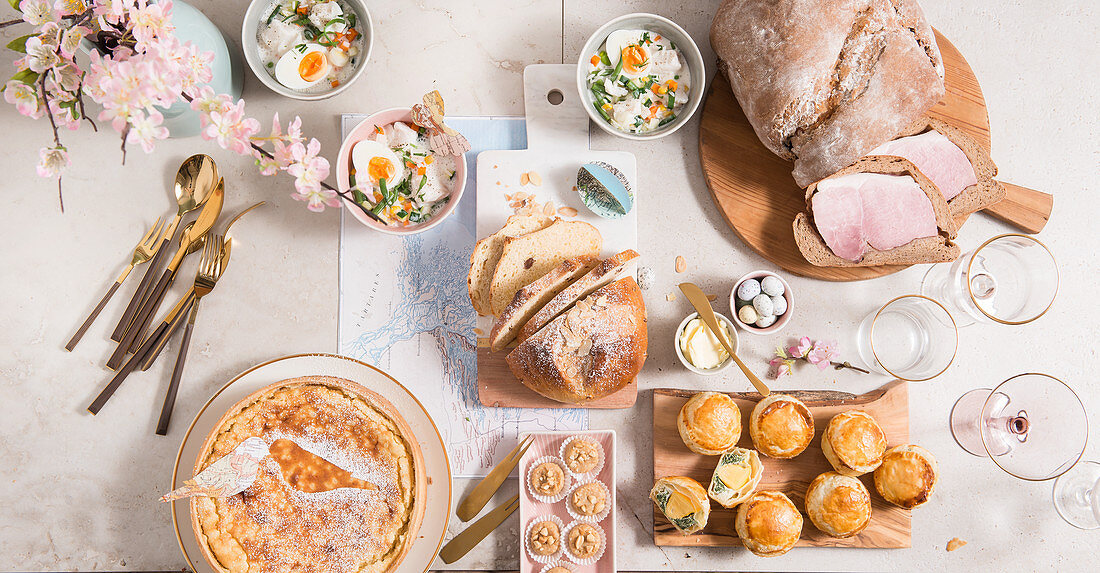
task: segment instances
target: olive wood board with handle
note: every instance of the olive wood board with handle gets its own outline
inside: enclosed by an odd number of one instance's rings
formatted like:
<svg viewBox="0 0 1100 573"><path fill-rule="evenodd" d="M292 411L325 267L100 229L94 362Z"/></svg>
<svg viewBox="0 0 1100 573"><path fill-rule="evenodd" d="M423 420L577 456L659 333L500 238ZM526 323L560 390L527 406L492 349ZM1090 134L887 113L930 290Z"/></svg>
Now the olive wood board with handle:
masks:
<svg viewBox="0 0 1100 573"><path fill-rule="evenodd" d="M718 209L736 235L761 256L790 272L802 276L833 281L865 280L898 272L908 265L835 268L814 266L804 259L795 242L792 225L796 214L806 210L805 193L791 177L792 163L775 155L761 143L738 103L726 78L719 73L713 80L703 104L699 140L700 161L708 187ZM936 36L945 67L946 94L928 113L964 131L986 149L990 150L990 129L985 100L975 74L960 52L937 31ZM1006 198L984 212L1030 233L1038 233L1049 220L1054 198L1049 194L1002 182L1008 192Z"/></svg>
<svg viewBox="0 0 1100 573"><path fill-rule="evenodd" d="M873 416L885 432L890 447L909 443L908 383L896 379L873 391L860 395L834 391L779 391L798 398L806 404L814 416L815 438L801 455L786 461L761 455L764 473L757 490L777 490L787 495L803 514L804 522L801 537L796 547L811 546L871 548L905 548L911 546L911 511L887 503L874 489L872 473L859 477L868 490L872 501L872 518L866 529L859 534L845 539L829 537L816 528L805 513L804 497L807 486L817 475L833 469L819 447L822 430L834 415L850 409L862 409ZM687 449L677 431L677 416L682 406L695 391L672 389L655 389L653 395L653 443L654 477L685 476L693 478L706 488L709 484L718 457L697 454ZM708 524L702 531L692 535L684 535L674 528L658 508L654 506L654 544L660 546L736 546L741 544L734 527L735 509L726 509L712 501ZM742 434L738 446L754 448L748 430L749 415L761 396L754 392L728 393L735 400L742 414Z"/></svg>

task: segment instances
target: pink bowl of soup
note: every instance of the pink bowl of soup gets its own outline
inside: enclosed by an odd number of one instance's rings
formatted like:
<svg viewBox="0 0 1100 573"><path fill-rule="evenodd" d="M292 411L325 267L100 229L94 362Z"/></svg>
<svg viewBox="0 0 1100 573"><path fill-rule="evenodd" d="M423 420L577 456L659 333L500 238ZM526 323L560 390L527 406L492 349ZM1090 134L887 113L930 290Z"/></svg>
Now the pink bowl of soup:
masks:
<svg viewBox="0 0 1100 573"><path fill-rule="evenodd" d="M386 109L370 115L351 131L342 143L337 160L337 183L340 191L351 193L358 203L377 215L381 221L376 220L354 205L344 205L350 214L368 227L390 234L416 234L435 227L453 212L462 196L466 182L467 165L465 156L446 156L432 152L428 143L426 131L418 128L412 121L411 107Z"/></svg>

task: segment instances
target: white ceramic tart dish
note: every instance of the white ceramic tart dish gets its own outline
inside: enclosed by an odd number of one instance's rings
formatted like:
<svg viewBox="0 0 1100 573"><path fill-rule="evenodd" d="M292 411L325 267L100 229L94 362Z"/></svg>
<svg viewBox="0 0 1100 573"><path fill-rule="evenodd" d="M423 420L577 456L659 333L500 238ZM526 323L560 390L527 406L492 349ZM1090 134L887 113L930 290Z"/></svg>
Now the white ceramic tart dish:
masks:
<svg viewBox="0 0 1100 573"><path fill-rule="evenodd" d="M816 477L807 488L805 499L807 514L814 525L821 531L833 537L842 538L850 537L863 531L871 520L871 500L868 491L859 479L834 472L825 472Z"/></svg>
<svg viewBox="0 0 1100 573"><path fill-rule="evenodd" d="M723 507L732 508L738 505L754 493L762 478L764 467L756 451L739 447L735 447L721 455L713 473L711 481L707 491L709 497Z"/></svg>
<svg viewBox="0 0 1100 573"><path fill-rule="evenodd" d="M701 392L692 396L681 409L677 417L677 429L687 448L696 453L713 456L720 455L736 445L741 436L741 413L735 402L726 394L714 392Z"/></svg>
<svg viewBox="0 0 1100 573"><path fill-rule="evenodd" d="M782 492L764 490L755 493L737 507L735 521L735 530L747 549L757 556L767 557L782 555L791 549L799 540L803 525L802 515L792 501Z"/></svg>
<svg viewBox="0 0 1100 573"><path fill-rule="evenodd" d="M307 562L312 572L391 571L399 565L415 539L424 516L426 479L419 443L395 407L382 396L348 380L325 376L309 376L282 381L257 391L229 409L204 442L194 468L195 474L230 452L246 438L259 437L272 444L290 444L263 460L257 480L241 493L224 498L196 497L190 499L192 527L203 555L216 571L230 573L300 571ZM337 470L348 472L354 479L344 484L336 480Z"/></svg>
<svg viewBox="0 0 1100 573"><path fill-rule="evenodd" d="M931 452L919 446L913 445L901 445L890 449L884 454L882 463L874 472L874 485L879 494L887 501L904 508L915 508L927 502L933 493L938 480L938 464Z"/></svg>
<svg viewBox="0 0 1100 573"><path fill-rule="evenodd" d="M792 396L780 394L773 394L759 401L751 413L749 428L753 444L760 453L770 457L784 459L792 458L803 452L813 439L815 431L813 416L805 404Z"/></svg>
<svg viewBox="0 0 1100 573"><path fill-rule="evenodd" d="M844 475L857 476L873 471L880 465L887 447L887 439L884 432L871 415L861 410L850 410L833 416L822 433L821 446L822 452L837 472Z"/></svg>

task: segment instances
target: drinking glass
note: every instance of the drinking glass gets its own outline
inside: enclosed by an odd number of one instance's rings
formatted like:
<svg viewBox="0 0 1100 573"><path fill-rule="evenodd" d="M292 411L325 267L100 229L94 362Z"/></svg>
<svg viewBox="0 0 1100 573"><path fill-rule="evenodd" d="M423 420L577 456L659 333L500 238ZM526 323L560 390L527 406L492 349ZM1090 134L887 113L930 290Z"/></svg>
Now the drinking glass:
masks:
<svg viewBox="0 0 1100 573"><path fill-rule="evenodd" d="M869 314L860 324L857 335L857 350L863 362L875 371L909 381L922 381L931 379L944 372L954 360L958 344L958 333L952 316L944 306L935 300L922 295L904 295L891 300L876 311Z"/></svg>
<svg viewBox="0 0 1100 573"><path fill-rule="evenodd" d="M1056 262L1047 247L1033 237L1019 234L1005 234L991 238L976 249L965 254L952 263L937 264L930 269L922 282L921 293L943 302L956 319L959 326L967 326L979 320L1011 325L1020 325L1036 320L1050 308L1058 292L1059 276Z"/></svg>
<svg viewBox="0 0 1100 573"><path fill-rule="evenodd" d="M1071 387L1053 376L1037 373L1026 373L1009 378L993 389L977 389L966 393L955 403L950 415L951 431L957 443L966 451L976 456L989 457L1006 472L1020 479L1035 481L1053 479L1065 473L1077 463L1084 451L1088 433L1088 421L1083 404Z"/></svg>
<svg viewBox="0 0 1100 573"><path fill-rule="evenodd" d="M1054 486L1054 504L1059 514L1070 524L1082 529L1100 529L1100 463L1093 461L1086 461L1077 464L1072 470L1065 473L1056 480Z"/></svg>

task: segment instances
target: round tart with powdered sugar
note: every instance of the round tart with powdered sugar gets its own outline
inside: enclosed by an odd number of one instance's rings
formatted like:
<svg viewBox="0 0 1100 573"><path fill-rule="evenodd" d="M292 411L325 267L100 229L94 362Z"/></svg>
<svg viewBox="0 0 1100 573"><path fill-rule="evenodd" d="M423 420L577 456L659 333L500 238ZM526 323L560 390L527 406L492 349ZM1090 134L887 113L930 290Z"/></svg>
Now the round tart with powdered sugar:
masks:
<svg viewBox="0 0 1100 573"><path fill-rule="evenodd" d="M330 573L391 571L398 566L415 538L424 513L423 496L426 480L422 472L423 460L416 438L390 402L352 381L331 377L315 376L286 380L254 393L231 408L207 439L195 467L195 473L228 454L245 439L258 436L270 445L270 455L264 459L255 482L242 492L225 498L195 497L191 500L192 522L198 542L210 564L219 572L277 573L288 572Z"/></svg>

